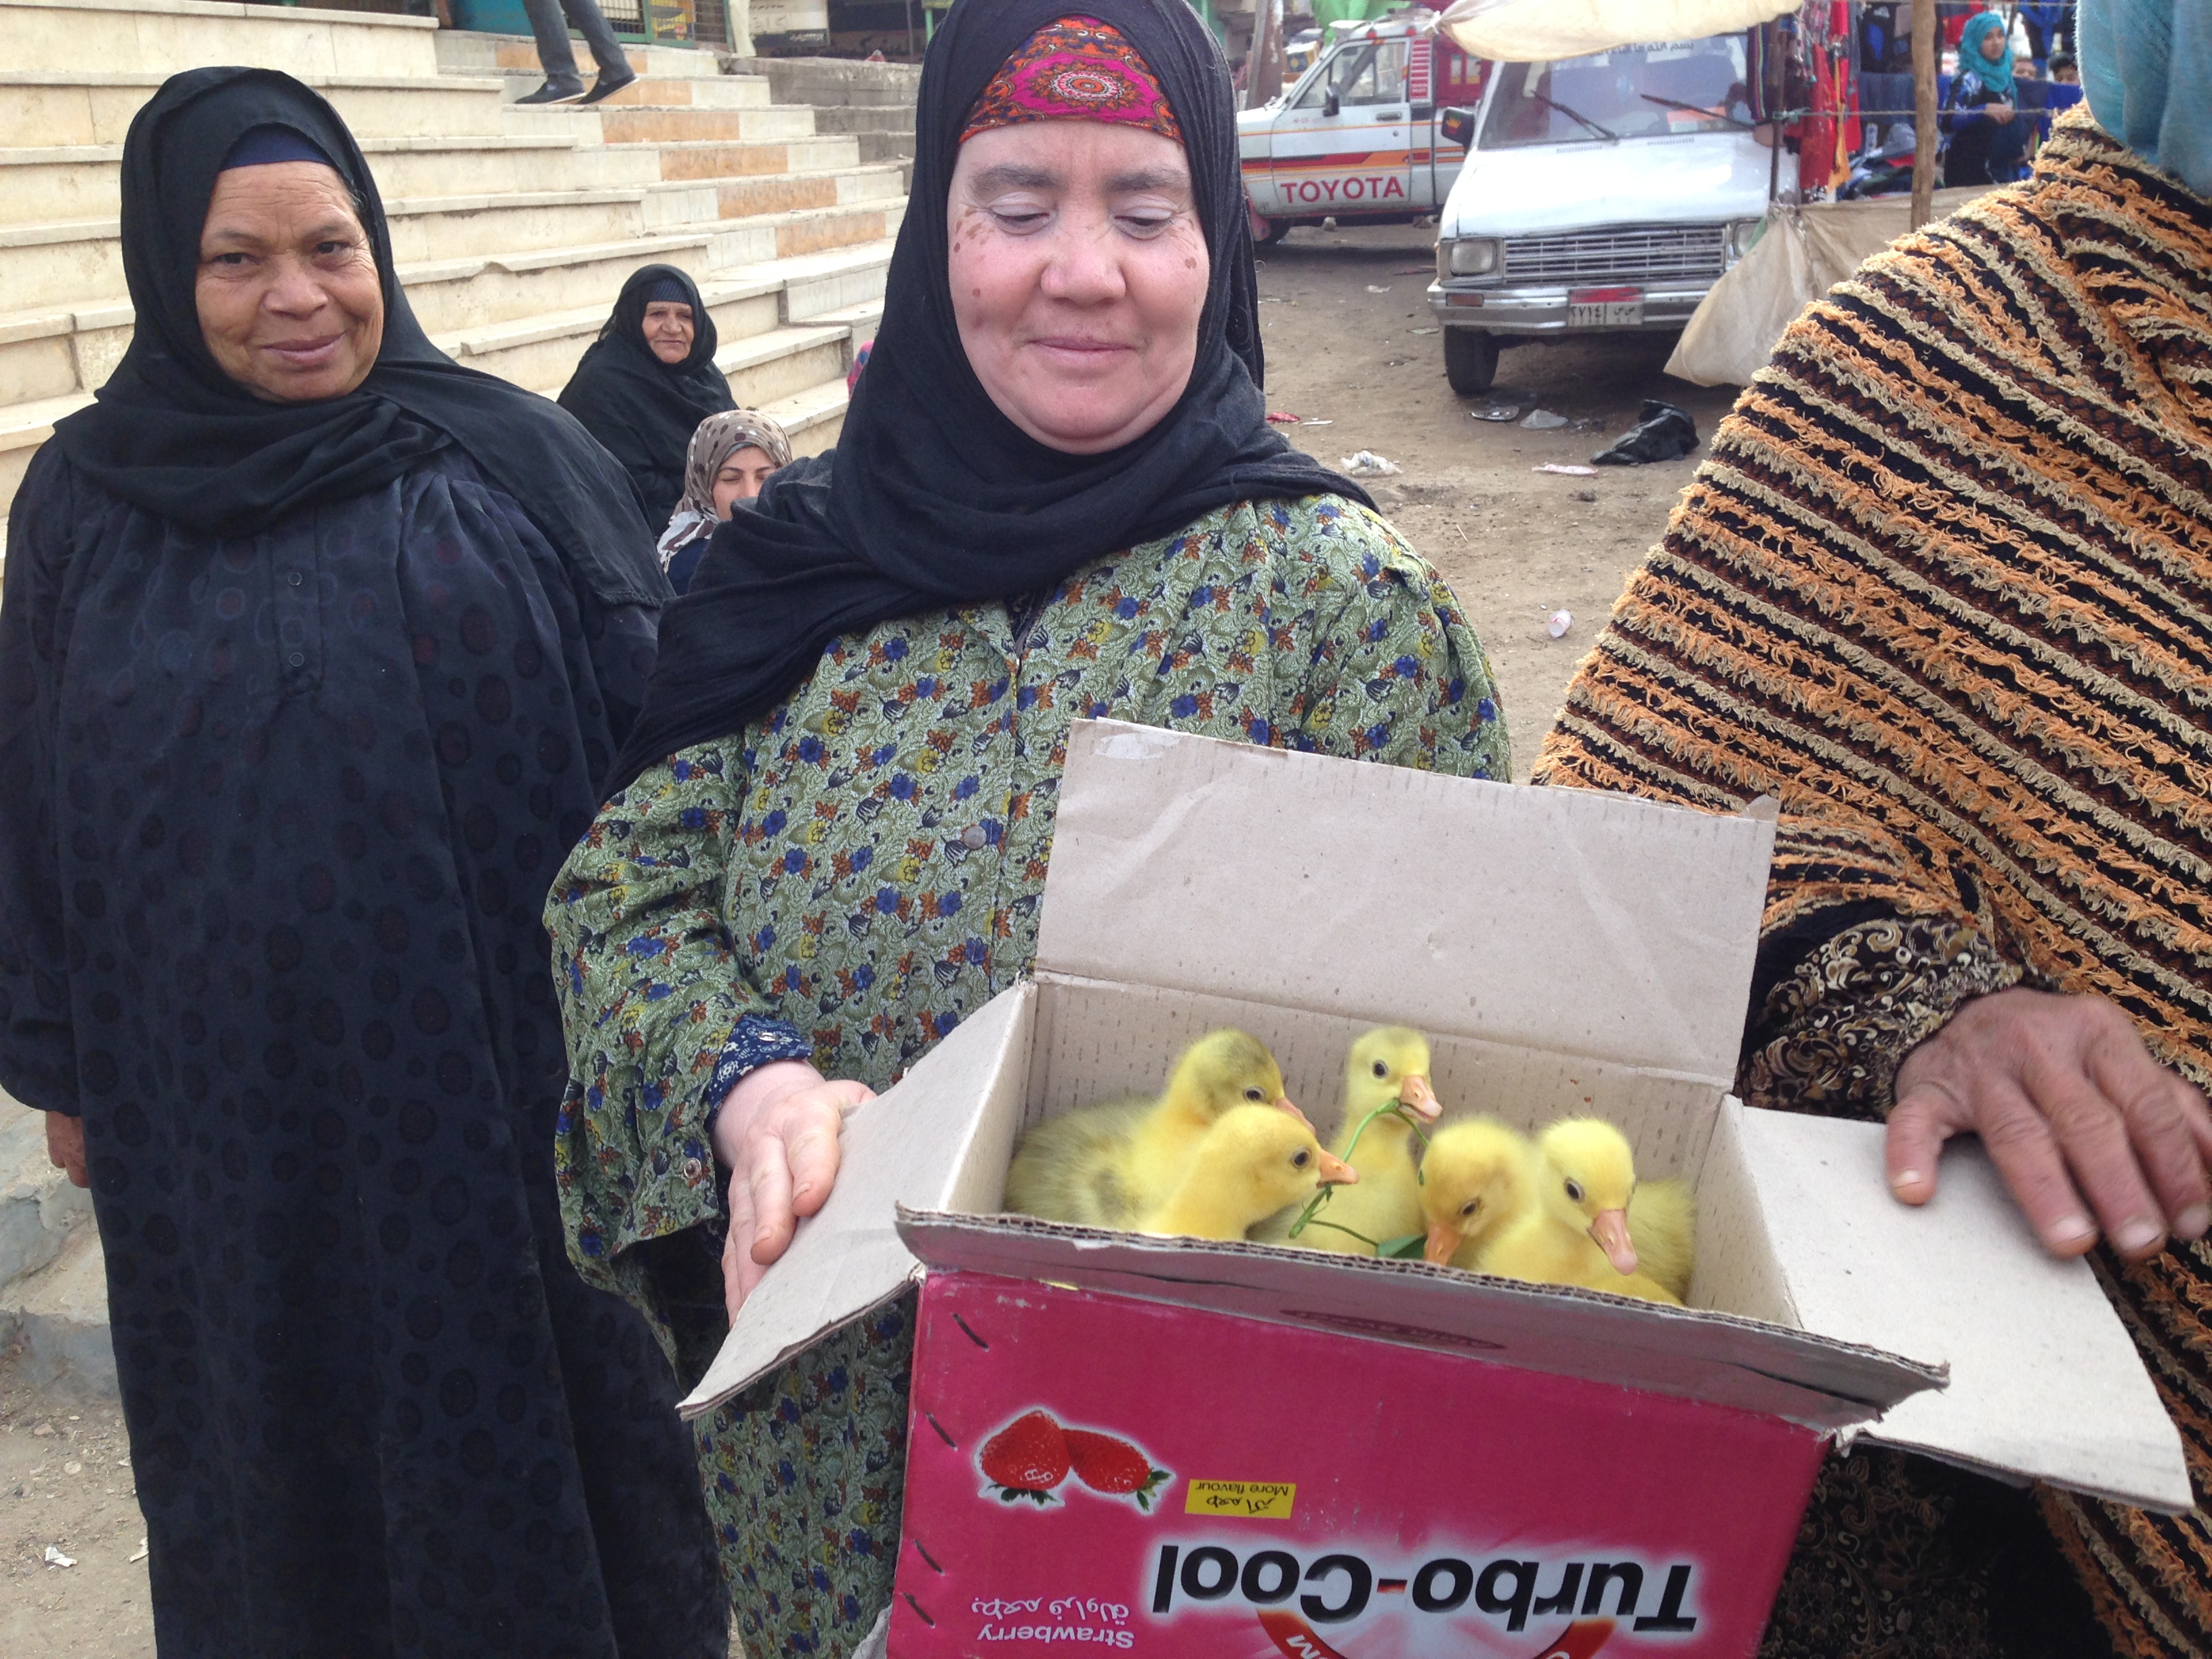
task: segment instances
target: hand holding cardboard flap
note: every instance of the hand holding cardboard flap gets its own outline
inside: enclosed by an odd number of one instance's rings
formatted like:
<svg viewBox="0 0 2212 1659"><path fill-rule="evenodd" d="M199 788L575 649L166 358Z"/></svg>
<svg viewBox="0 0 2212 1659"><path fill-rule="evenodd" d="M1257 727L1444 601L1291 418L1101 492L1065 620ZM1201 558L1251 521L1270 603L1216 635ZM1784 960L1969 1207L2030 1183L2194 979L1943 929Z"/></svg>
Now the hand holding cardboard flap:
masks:
<svg viewBox="0 0 2212 1659"><path fill-rule="evenodd" d="M1027 1051L1031 1012L1031 994L1022 986L995 999L919 1062L896 1086L845 1120L840 1178L820 1211L800 1224L790 1247L748 1297L708 1373L680 1407L686 1418L699 1416L819 1338L872 1310L897 1293L920 1269L894 1231L896 1205L902 1201L956 1208L995 1209L998 1176L1010 1154L1025 1068L1008 1060Z"/></svg>
<svg viewBox="0 0 2212 1659"><path fill-rule="evenodd" d="M2179 1435L2087 1262L2045 1254L1978 1142L1956 1142L1943 1158L1942 1186L1925 1208L1912 1209L1891 1198L1883 1182L1881 1126L1730 1106L1717 1136L1741 1147L1784 1280L1792 1322L1849 1340L1948 1362L1951 1386L1894 1405L1866 1437L1984 1469L2023 1474L2140 1507L2185 1513L2194 1503Z"/></svg>

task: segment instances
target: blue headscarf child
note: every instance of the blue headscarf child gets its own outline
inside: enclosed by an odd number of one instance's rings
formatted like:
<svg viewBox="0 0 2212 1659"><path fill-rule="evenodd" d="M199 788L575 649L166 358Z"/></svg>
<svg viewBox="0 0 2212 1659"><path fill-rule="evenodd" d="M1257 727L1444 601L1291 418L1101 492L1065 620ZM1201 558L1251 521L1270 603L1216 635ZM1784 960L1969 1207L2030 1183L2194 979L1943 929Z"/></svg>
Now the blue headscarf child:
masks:
<svg viewBox="0 0 2212 1659"><path fill-rule="evenodd" d="M1978 77L1987 92L2009 103L2016 102L2013 55L2009 43L2008 20L1995 13L1984 13L1972 19L1965 27L1959 49L1959 72L1961 76L1970 72ZM1994 33L2003 45L2001 55L1993 61L1983 56L1982 41Z"/></svg>

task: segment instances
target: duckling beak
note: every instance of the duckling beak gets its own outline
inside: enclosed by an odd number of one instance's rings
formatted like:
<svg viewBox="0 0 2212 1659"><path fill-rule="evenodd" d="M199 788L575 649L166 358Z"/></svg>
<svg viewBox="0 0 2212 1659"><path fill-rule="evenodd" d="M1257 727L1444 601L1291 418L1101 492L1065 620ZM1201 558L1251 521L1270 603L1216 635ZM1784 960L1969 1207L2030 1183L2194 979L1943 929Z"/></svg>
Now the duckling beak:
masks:
<svg viewBox="0 0 2212 1659"><path fill-rule="evenodd" d="M1303 1112L1287 1096L1284 1095L1277 1097L1273 1104L1291 1115L1306 1127L1310 1131L1315 1127Z"/></svg>
<svg viewBox="0 0 2212 1659"><path fill-rule="evenodd" d="M1319 1176L1321 1182L1327 1184L1354 1184L1359 1179L1357 1169L1334 1157L1324 1149L1319 1152Z"/></svg>
<svg viewBox="0 0 2212 1659"><path fill-rule="evenodd" d="M1603 1250L1614 1268L1624 1275L1636 1273L1639 1261L1628 1231L1626 1209L1602 1210L1596 1216L1589 1230L1589 1234Z"/></svg>
<svg viewBox="0 0 2212 1659"><path fill-rule="evenodd" d="M1448 1264L1457 1252L1462 1242L1462 1235L1450 1227L1439 1224L1429 1228L1425 1249L1425 1260L1432 1264Z"/></svg>
<svg viewBox="0 0 2212 1659"><path fill-rule="evenodd" d="M1442 1105L1432 1091L1427 1078L1421 1073L1410 1073L1405 1077L1398 1096L1400 1103L1425 1121L1433 1121L1441 1115Z"/></svg>

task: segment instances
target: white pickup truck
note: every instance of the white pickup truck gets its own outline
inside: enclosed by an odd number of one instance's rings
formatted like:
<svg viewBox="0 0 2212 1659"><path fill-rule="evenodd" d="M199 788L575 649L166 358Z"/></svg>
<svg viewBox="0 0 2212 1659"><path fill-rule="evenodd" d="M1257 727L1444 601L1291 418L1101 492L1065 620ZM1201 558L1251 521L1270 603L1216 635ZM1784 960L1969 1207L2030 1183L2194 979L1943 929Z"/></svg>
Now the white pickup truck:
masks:
<svg viewBox="0 0 2212 1659"><path fill-rule="evenodd" d="M1608 331L1680 330L1717 279L1754 240L1768 204L1771 155L1747 119L1745 37L1731 34L1667 45L1638 45L1556 62L1498 64L1477 107L1473 141L1439 219L1436 280L1428 289L1452 389L1468 395L1492 386L1501 347L1541 338Z"/></svg>
<svg viewBox="0 0 2212 1659"><path fill-rule="evenodd" d="M1442 139L1437 128L1446 110L1475 104L1491 65L1470 57L1437 32L1435 13L1414 10L1375 21L1332 24L1316 62L1279 99L1238 115L1241 161L1256 240L1276 242L1295 225L1313 225L1331 216L1340 222L1405 222L1434 211L1449 194L1465 155L1462 146Z"/></svg>

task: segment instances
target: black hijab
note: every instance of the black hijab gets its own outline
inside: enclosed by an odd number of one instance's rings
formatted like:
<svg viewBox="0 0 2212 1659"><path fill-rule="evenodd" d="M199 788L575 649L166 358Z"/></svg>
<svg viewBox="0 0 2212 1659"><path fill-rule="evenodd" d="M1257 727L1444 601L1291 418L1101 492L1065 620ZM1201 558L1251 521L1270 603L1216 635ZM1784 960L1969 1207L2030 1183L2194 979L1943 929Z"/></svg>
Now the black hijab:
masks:
<svg viewBox="0 0 2212 1659"><path fill-rule="evenodd" d="M714 365L718 333L691 276L676 266L654 264L638 270L624 284L609 319L559 397L559 403L579 418L639 482L649 516L657 509L663 526L680 494L689 444L702 420L736 407L726 378ZM691 351L679 364L664 363L653 352L642 334L646 307L663 284L673 284L691 308L695 331ZM664 503L653 500L647 477L669 499Z"/></svg>
<svg viewBox="0 0 2212 1659"><path fill-rule="evenodd" d="M403 476L453 443L520 504L585 586L607 604L660 604L670 595L629 478L574 420L545 399L450 361L422 333L398 283L377 186L349 131L327 101L281 71L225 66L172 76L132 120L122 161L122 256L136 319L132 343L93 405L57 423L55 440L74 466L132 505L193 530L223 535L252 534L303 508L363 495ZM386 318L377 363L356 391L331 399L287 404L258 399L219 368L203 341L194 294L201 233L218 172L244 134L271 125L298 134L328 158L352 191L381 279Z"/></svg>
<svg viewBox="0 0 2212 1659"><path fill-rule="evenodd" d="M611 778L617 788L680 748L735 731L805 679L830 641L904 615L1051 588L1071 571L1104 554L1177 532L1210 510L1237 501L1334 494L1366 503L1365 493L1288 445L1265 422L1255 276L1229 74L1214 37L1186 0L957 0L929 45L921 84L913 190L890 268L884 316L834 453L778 471L751 512L734 514L714 536L687 594L664 617L659 657L644 712ZM1069 15L1100 18L1128 39L1157 76L1181 127L1212 269L1189 385L1170 412L1140 439L1102 455L1063 454L1030 439L995 408L960 345L949 287L946 210L961 131L971 106L1004 64L1038 28Z"/></svg>

